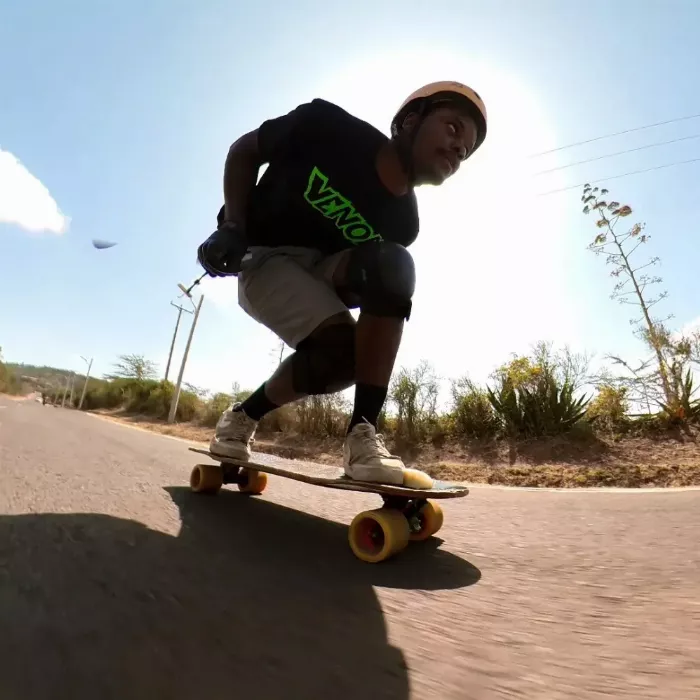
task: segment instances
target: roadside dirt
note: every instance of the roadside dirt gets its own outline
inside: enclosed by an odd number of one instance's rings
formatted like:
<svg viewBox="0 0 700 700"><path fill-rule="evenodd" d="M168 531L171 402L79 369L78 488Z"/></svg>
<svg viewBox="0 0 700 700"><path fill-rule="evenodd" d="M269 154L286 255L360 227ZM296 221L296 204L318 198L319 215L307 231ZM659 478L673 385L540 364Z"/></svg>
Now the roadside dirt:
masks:
<svg viewBox="0 0 700 700"><path fill-rule="evenodd" d="M533 487L567 488L588 487L674 487L700 485L700 447L696 433L658 439L636 437L617 440L596 438L577 440L558 438L509 444L505 442L461 444L447 443L438 447L430 445L413 448L389 445L407 461L440 479L478 483ZM341 441L333 439L314 440L304 436L271 434L256 436L255 450L291 458L303 458L330 464L341 464ZM95 412L101 417L136 427L202 444L209 442L214 429L188 423L170 424L147 417L110 412Z"/></svg>

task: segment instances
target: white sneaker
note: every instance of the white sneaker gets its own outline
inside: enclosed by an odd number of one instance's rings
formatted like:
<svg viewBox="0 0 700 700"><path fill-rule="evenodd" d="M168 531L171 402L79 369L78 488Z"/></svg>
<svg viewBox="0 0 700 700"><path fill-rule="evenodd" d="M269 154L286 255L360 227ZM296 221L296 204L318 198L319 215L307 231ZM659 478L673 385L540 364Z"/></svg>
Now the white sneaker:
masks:
<svg viewBox="0 0 700 700"><path fill-rule="evenodd" d="M210 452L216 456L227 457L241 461L249 461L251 454L251 447L254 442L254 436L258 423L252 419L242 410L233 410L239 407L241 403L237 403L223 412L216 425L215 434L210 443Z"/></svg>
<svg viewBox="0 0 700 700"><path fill-rule="evenodd" d="M344 458L344 468L346 476L354 480L402 486L409 488L424 489L432 489L433 482L430 476L418 470L406 468L401 458L391 455L385 445L383 436L377 433L374 427L367 422L356 424L347 436L343 446Z"/></svg>

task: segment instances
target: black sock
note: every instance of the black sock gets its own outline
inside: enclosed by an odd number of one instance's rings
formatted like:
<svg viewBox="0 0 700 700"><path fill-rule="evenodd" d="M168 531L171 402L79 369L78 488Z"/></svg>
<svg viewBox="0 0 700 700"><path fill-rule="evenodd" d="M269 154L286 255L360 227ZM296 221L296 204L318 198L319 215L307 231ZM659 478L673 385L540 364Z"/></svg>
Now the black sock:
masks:
<svg viewBox="0 0 700 700"><path fill-rule="evenodd" d="M354 426L362 422L368 422L376 428L378 419L387 396L388 390L386 387L381 387L368 384L357 383L355 389L355 395L354 408L348 428L348 434Z"/></svg>
<svg viewBox="0 0 700 700"><path fill-rule="evenodd" d="M241 410L245 412L247 416L258 422L266 414L279 407L268 399L265 393L265 384L263 384L235 410Z"/></svg>

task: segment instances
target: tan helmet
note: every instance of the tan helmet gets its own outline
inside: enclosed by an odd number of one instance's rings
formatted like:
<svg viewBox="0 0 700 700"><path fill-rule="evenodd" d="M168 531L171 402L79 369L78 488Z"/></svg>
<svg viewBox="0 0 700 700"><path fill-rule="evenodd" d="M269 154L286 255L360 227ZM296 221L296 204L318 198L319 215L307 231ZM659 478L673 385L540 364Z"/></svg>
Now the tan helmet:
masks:
<svg viewBox="0 0 700 700"><path fill-rule="evenodd" d="M417 111L424 113L426 107L438 104L442 102L463 102L468 108L477 125L477 138L474 151L483 143L487 130L487 115L485 106L483 101L477 92L471 88L461 83L453 81L441 81L428 84L415 91L404 101L391 122L391 130L392 136L397 136L399 132L401 123L410 112ZM422 102L423 107L415 110Z"/></svg>

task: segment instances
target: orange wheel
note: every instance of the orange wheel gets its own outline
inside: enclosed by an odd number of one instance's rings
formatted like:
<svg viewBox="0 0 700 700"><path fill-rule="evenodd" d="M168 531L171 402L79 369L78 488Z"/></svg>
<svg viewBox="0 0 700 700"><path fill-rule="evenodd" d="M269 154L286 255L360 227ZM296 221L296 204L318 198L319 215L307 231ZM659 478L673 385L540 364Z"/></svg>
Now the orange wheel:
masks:
<svg viewBox="0 0 700 700"><path fill-rule="evenodd" d="M268 481L266 473L246 468L242 468L240 472L241 482L238 487L241 492L252 495L260 495L265 489Z"/></svg>
<svg viewBox="0 0 700 700"><path fill-rule="evenodd" d="M348 534L349 544L356 557L365 562L376 563L383 561L395 555L407 546L409 539L409 524L401 511L391 509L382 508L359 513L351 523Z"/></svg>
<svg viewBox="0 0 700 700"><path fill-rule="evenodd" d="M211 464L198 464L193 468L190 478L190 486L192 491L198 493L217 493L223 484L223 471L220 466Z"/></svg>
<svg viewBox="0 0 700 700"><path fill-rule="evenodd" d="M411 533L410 537L411 541L422 541L427 539L438 532L443 525L444 517L441 507L436 503L428 501L415 516L411 520Z"/></svg>

